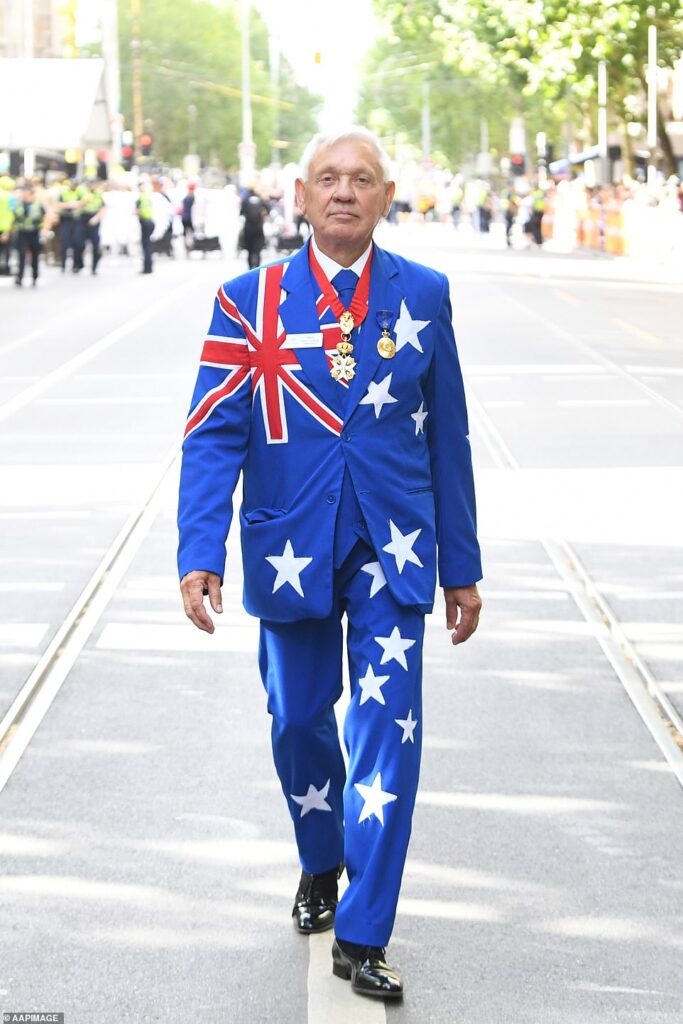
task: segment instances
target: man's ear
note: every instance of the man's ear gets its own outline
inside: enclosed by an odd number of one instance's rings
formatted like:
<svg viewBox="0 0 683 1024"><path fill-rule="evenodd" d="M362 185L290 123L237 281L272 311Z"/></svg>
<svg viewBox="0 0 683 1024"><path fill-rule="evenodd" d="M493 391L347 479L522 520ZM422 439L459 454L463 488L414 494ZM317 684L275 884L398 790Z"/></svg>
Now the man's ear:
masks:
<svg viewBox="0 0 683 1024"><path fill-rule="evenodd" d="M303 181L300 177L295 180L295 192L297 203L301 210L305 213L305 186Z"/></svg>
<svg viewBox="0 0 683 1024"><path fill-rule="evenodd" d="M391 207L395 193L395 182L391 181L386 184L385 194L386 200L383 212L383 216L387 216Z"/></svg>

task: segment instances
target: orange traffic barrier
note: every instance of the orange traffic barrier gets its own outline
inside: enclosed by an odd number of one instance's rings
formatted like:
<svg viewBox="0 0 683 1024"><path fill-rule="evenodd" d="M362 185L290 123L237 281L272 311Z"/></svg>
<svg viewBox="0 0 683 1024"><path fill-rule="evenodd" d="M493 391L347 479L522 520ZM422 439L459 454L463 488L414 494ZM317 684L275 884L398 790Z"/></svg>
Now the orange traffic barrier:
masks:
<svg viewBox="0 0 683 1024"><path fill-rule="evenodd" d="M604 251L616 255L623 255L625 251L624 226L624 219L621 204L616 200L612 200L605 206Z"/></svg>

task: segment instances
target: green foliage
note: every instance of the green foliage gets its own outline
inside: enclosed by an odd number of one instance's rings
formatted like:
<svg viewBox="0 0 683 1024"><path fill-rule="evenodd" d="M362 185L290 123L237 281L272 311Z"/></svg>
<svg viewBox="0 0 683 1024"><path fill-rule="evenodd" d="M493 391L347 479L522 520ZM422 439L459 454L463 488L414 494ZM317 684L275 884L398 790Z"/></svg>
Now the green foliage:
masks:
<svg viewBox="0 0 683 1024"><path fill-rule="evenodd" d="M226 0L219 6L206 0L140 0L139 38L144 121L154 133L154 156L168 164L179 164L193 139L203 163L216 160L233 172L239 164L237 149L241 136L241 34L239 0ZM282 60L277 99L268 66L268 38L266 26L252 7L250 30L252 107L254 140L257 146L257 165L269 164L272 144L276 132L291 145L285 152L297 153L316 128L316 114L321 101L296 84L290 66ZM132 91L133 55L131 45L133 30L130 0L119 0L119 38L121 61L122 106L127 129L133 127L133 102ZM194 132L191 125L191 106L196 109ZM276 105L279 97L287 106Z"/></svg>
<svg viewBox="0 0 683 1024"><path fill-rule="evenodd" d="M418 0L414 2L375 0L375 10L385 27L384 37L370 53L367 83L361 99L361 114L381 120L386 135L404 130L416 144L420 137L420 88L423 80L432 82L432 130L435 141L456 163L478 149L478 120L487 116L493 147L504 153L508 146L504 137L511 115L524 113L530 134L542 128L557 145L564 134L564 122L569 121L579 128L587 118L594 117L598 61L607 62L611 116L622 122L644 116L639 100L646 83L649 24L658 26L658 66L671 68L683 49L683 0L601 0ZM399 76L396 69L421 63L429 66ZM659 130L665 156L670 152L661 116Z"/></svg>

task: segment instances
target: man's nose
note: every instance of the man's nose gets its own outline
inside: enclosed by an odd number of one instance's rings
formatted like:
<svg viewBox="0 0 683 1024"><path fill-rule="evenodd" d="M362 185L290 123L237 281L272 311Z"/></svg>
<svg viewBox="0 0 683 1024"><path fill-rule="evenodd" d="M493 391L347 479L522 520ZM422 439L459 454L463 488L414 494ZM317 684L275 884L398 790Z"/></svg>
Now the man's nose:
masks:
<svg viewBox="0 0 683 1024"><path fill-rule="evenodd" d="M351 186L351 175L340 175L335 190L335 198L342 201L350 201L355 198L353 190Z"/></svg>

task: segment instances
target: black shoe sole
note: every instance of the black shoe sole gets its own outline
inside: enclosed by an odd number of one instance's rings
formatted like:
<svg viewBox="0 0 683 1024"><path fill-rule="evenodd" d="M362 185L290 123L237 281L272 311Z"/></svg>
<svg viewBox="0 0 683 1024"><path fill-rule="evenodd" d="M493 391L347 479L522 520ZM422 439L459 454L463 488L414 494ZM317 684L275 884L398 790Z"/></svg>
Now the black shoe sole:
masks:
<svg viewBox="0 0 683 1024"><path fill-rule="evenodd" d="M334 921L333 918L330 922L318 927L308 928L301 928L293 917L293 926L298 933L304 935L319 934L331 930L334 926Z"/></svg>

